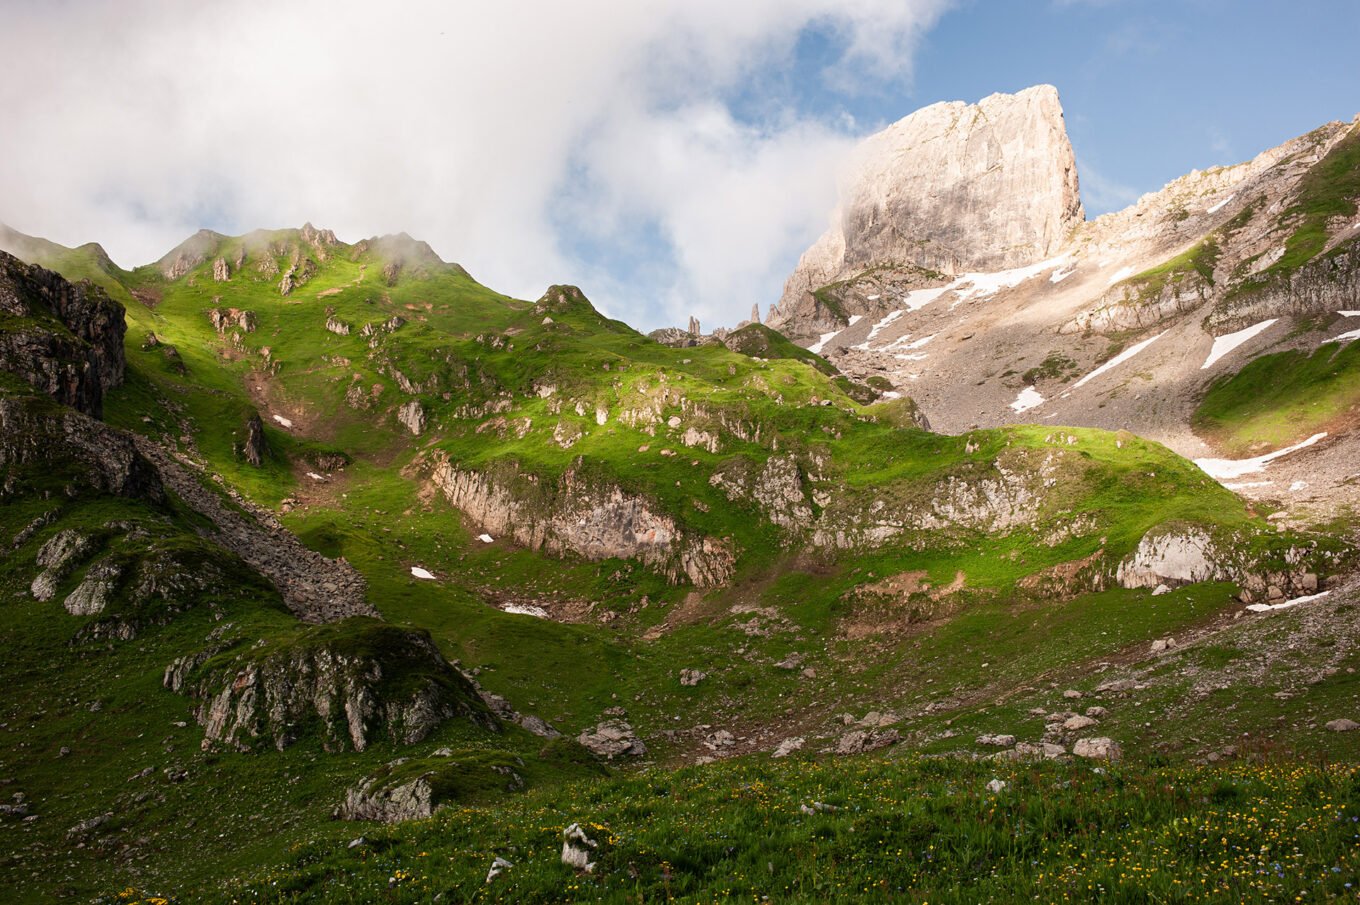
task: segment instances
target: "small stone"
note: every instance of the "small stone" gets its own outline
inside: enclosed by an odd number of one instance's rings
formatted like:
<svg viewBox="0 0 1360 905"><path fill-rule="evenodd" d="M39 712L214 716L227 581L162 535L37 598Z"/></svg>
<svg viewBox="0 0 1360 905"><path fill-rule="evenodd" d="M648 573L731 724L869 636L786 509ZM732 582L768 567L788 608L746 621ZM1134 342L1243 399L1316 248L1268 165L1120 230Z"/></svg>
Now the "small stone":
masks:
<svg viewBox="0 0 1360 905"><path fill-rule="evenodd" d="M793 737L784 740L779 744L772 754L773 758L783 758L802 748L806 740L802 737Z"/></svg>
<svg viewBox="0 0 1360 905"><path fill-rule="evenodd" d="M562 863L577 870L589 873L593 871L595 864L590 861L591 852L598 846L584 831L578 823L573 823L563 831L563 837L564 841L561 856Z"/></svg>
<svg viewBox="0 0 1360 905"><path fill-rule="evenodd" d="M1360 728L1360 724L1352 720L1345 718L1330 721L1325 724L1326 729L1333 732L1346 732L1353 731Z"/></svg>
<svg viewBox="0 0 1360 905"><path fill-rule="evenodd" d="M1070 732L1079 731L1092 726L1097 725L1097 720L1087 716L1076 715L1063 722L1063 730Z"/></svg>
<svg viewBox="0 0 1360 905"><path fill-rule="evenodd" d="M1002 792L1006 789L1008 784L1006 782L996 778L994 778L986 784L986 789L993 794L998 794Z"/></svg>
<svg viewBox="0 0 1360 905"><path fill-rule="evenodd" d="M1063 692L1063 699L1074 700L1080 699L1084 696L1081 691L1073 689L1068 689Z"/></svg>
<svg viewBox="0 0 1360 905"><path fill-rule="evenodd" d="M1085 711L1085 715L1093 719L1102 719L1108 716L1109 711L1105 707L1097 706L1092 706Z"/></svg>
<svg viewBox="0 0 1360 905"><path fill-rule="evenodd" d="M697 669L686 668L681 670L679 677L680 685L689 687L696 686L701 682L708 677L707 673Z"/></svg>
<svg viewBox="0 0 1360 905"><path fill-rule="evenodd" d="M487 875L485 882L489 884L497 877L512 867L513 863L501 857L498 856L494 858L493 863Z"/></svg>
<svg viewBox="0 0 1360 905"><path fill-rule="evenodd" d="M1015 735L989 734L977 736L976 742L980 745L990 747L1009 748L1014 747L1016 743Z"/></svg>

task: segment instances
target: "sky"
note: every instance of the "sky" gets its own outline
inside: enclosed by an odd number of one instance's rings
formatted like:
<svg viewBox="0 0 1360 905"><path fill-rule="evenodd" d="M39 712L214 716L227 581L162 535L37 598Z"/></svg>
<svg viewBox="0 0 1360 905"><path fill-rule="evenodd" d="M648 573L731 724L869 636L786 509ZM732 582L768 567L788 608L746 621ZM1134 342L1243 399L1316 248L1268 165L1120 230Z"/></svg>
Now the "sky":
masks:
<svg viewBox="0 0 1360 905"><path fill-rule="evenodd" d="M125 268L155 260L200 227L229 234L313 223L349 240L407 231L496 290L534 300L552 283L578 284L599 308L644 330L700 318L706 328L733 324L775 301L802 251L825 230L836 201L836 177L857 141L927 104L1054 83L1062 96L1088 217L1120 208L1192 169L1235 163L1324 123L1360 114L1360 4L1353 0L989 0L573 0L505 0L489 4L452 0L238 0L226 5L159 0L0 0L0 223L71 246L97 240Z"/></svg>

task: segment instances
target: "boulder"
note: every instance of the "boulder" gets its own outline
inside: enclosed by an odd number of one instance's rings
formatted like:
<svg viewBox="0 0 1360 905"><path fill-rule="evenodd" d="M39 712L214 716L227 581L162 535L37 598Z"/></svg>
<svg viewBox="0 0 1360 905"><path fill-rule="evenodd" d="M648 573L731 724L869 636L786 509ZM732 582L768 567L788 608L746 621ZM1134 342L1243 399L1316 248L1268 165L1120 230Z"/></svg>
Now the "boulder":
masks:
<svg viewBox="0 0 1360 905"><path fill-rule="evenodd" d="M576 740L585 748L598 756L611 759L622 756L638 757L646 754L647 750L645 743L636 735L632 726L623 719L613 718L601 722L592 730L584 730Z"/></svg>
<svg viewBox="0 0 1360 905"><path fill-rule="evenodd" d="M1118 761L1122 756L1122 750L1118 743L1107 737L1089 737L1077 740L1072 749L1072 753L1076 756L1091 759L1111 761Z"/></svg>

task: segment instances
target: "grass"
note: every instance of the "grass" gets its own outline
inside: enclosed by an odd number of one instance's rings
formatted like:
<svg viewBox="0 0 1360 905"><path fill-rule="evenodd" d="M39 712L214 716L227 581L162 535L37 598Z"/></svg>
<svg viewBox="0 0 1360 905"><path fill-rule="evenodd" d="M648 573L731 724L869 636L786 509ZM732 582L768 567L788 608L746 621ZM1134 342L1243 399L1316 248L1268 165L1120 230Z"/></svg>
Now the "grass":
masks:
<svg viewBox="0 0 1360 905"><path fill-rule="evenodd" d="M1214 286L1214 270L1221 252L1215 237L1210 236L1184 252L1159 265L1128 278L1127 284L1135 288L1139 299L1145 301L1159 298L1167 287L1178 285L1193 275L1210 286Z"/></svg>
<svg viewBox="0 0 1360 905"><path fill-rule="evenodd" d="M950 754L972 750L972 731L1042 732L1028 708L1046 703L1052 682L1094 685L1102 665L1222 618L1234 605L1231 585L1202 585L1153 599L1146 591L1030 590L1026 578L1086 558L1111 568L1157 525L1194 525L1268 563L1307 543L1319 559L1335 542L1276 533L1185 460L1130 434L1028 426L941 437L917 429L910 399L872 404L761 327L740 352L717 346L670 350L599 314L579 292L554 286L537 305L500 296L404 240L335 248L288 297L277 286L293 255L315 255L294 230L217 241L202 265L172 282L152 268L110 274L130 303L127 382L107 400L109 422L157 438L279 518L311 547L354 564L387 622L301 627L274 594L195 535L202 525L183 509L68 495L60 468L0 509L5 537L52 509L59 518L0 564L0 642L13 649L0 744L0 774L40 804L42 820L15 830L18 845L0 857L0 883L48 898L172 890L188 901L231 896L369 899L427 895L409 880L439 851L442 902L482 888L489 850L525 863L510 875L526 899L559 897L565 881L586 895L713 899L757 890L808 901L868 884L872 896L904 888L959 898L988 877L972 854L942 872L893 866L882 888L855 814L891 815L850 795L877 774L893 808L939 800L965 815L983 767L911 759L895 764L724 765L708 771L665 771L702 753L700 726L728 727L740 735L825 734L840 711L895 710L910 747ZM389 642L407 628L424 631L484 687L573 737L618 706L649 744L653 772L604 778L569 739L547 744L511 726L499 734L453 719L420 745L325 753L316 725L283 751L201 752L192 701L160 687L165 665L219 637L241 642L199 668L215 676L302 650L337 649L386 663L388 690L399 696L430 675L405 673ZM499 536L489 544L425 482L433 456L496 479L536 518L560 517L567 484L620 490L690 534L729 543L737 556L732 583L709 591L674 583L636 560L540 554ZM227 578L196 606L152 615L132 642L71 643L87 622L24 596L38 546L54 531L135 518L157 524L156 543L218 564ZM1023 519L999 525L960 518L846 548L814 547L804 520L778 529L751 498L730 499L712 476L758 483L773 460L789 461L806 490L806 509L854 530L882 508L904 522L934 510L949 487L1016 495ZM609 848L597 880L563 878L540 847L544 808L591 807L581 818L612 826L636 792L663 804L646 828L619 817L617 826L647 848ZM329 813L349 786L378 773L395 783L429 773L453 808L427 825L389 831L330 824ZM850 797L824 831L746 806L745 790L758 780L819 801L822 787ZM987 891L1029 889L1069 864L1055 847L1037 865L1009 864ZM856 588L916 572L949 595L859 596ZM1111 716L1108 729L1142 760L1158 753L1133 713ZM261 413L270 452L262 468L247 466L238 451L248 417ZM206 315L214 306L251 310L257 329L217 334ZM1043 767L1042 782L1077 784L1076 799L1099 798L1082 768ZM76 822L107 811L119 816L77 850L64 835ZM564 623L502 612L510 601L565 609L580 619ZM244 248L247 264L225 284L211 280L212 258ZM742 842L750 862L698 834L679 831L708 822ZM429 416L418 439L395 421L395 408L414 398ZM1052 484L1029 499L1000 478L1043 470ZM1002 837L961 833L949 845L999 856ZM513 769L535 788L507 803L498 767ZM780 854L810 841L828 860L794 863ZM1085 820L1113 820L1124 804L1109 797ZM716 451L683 443L688 428L717 438ZM698 687L678 684L686 667L709 673ZM680 798L638 792L641 782L684 792ZM1296 789L1258 789L1273 806ZM346 337L325 330L328 317L351 325ZM1030 808L1046 807L1034 787L1024 792ZM344 849L359 834L384 842ZM225 892L224 877L251 878ZM275 871L256 883L253 864ZM1273 719L1260 710L1248 730ZM798 670L775 665L796 654Z"/></svg>
<svg viewBox="0 0 1360 905"><path fill-rule="evenodd" d="M1060 899L1117 902L1276 901L1306 894L1308 900L1353 899L1360 868L1356 814L1360 807L1360 777L1355 768L1265 763L1214 769L987 763L911 758L895 761L723 764L671 773L649 772L588 785L568 797L553 791L533 793L506 804L458 809L427 821L366 834L366 845L348 849L343 834L323 834L294 850L284 868L267 870L209 894L206 900L248 903L302 902L557 901L824 901L1007 902ZM560 863L562 830L578 821L596 844L593 873L579 874ZM485 877L494 856L508 859L514 866L490 883ZM996 794L985 787L994 778L1007 785Z"/></svg>
<svg viewBox="0 0 1360 905"><path fill-rule="evenodd" d="M1295 443L1316 433L1337 427L1360 416L1360 342L1343 345L1328 343L1313 352L1290 351L1260 356L1235 374L1220 378L1211 386L1194 415L1193 424L1198 432L1232 455L1246 455Z"/></svg>

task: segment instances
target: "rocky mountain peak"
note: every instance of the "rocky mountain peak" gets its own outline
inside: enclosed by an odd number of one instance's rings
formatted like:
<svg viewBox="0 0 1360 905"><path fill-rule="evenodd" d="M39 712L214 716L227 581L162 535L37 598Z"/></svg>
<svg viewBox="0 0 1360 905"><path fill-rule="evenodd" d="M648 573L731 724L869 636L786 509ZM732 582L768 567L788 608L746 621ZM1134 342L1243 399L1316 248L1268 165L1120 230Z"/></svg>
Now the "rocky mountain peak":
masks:
<svg viewBox="0 0 1360 905"><path fill-rule="evenodd" d="M865 140L856 151L829 230L803 255L768 323L777 327L793 318L813 290L883 264L908 265L947 275L1023 267L1050 257L1065 240L1073 227L1084 221L1074 155L1067 135L1057 89L1042 84L1012 95L994 94L973 105L950 101L925 107Z"/></svg>
<svg viewBox="0 0 1360 905"><path fill-rule="evenodd" d="M155 267L168 279L173 280L181 277L207 260L209 256L216 252L220 243L228 237L208 229L201 229L181 243L156 262Z"/></svg>

